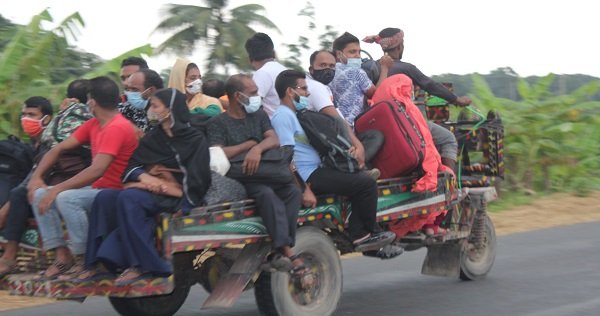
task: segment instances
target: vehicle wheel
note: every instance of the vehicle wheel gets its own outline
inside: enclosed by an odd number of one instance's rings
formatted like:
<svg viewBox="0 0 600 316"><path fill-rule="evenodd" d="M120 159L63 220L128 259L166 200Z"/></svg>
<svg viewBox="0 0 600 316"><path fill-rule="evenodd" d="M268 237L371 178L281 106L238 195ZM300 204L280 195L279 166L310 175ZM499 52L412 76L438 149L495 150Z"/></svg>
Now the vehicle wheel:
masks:
<svg viewBox="0 0 600 316"><path fill-rule="evenodd" d="M296 234L297 241L293 251L302 258L311 272L312 280L311 285L302 286L302 281L295 277L290 277L289 273L274 272L274 273L262 272L255 285L255 296L258 307L263 315L283 315L287 316L314 315L331 315L335 310L341 296L342 288L342 271L341 262L336 248L330 238L322 231L313 227L301 227Z"/></svg>
<svg viewBox="0 0 600 316"><path fill-rule="evenodd" d="M496 254L496 240L495 229L493 223L489 217L485 212L478 212L475 216L474 223L470 237L465 240L461 255L460 280L477 280L485 277L492 268Z"/></svg>
<svg viewBox="0 0 600 316"><path fill-rule="evenodd" d="M227 258L220 256L216 255L209 258L203 262L200 268L199 282L208 293L212 293L212 291L221 277L225 275L229 270L233 264L233 261Z"/></svg>
<svg viewBox="0 0 600 316"><path fill-rule="evenodd" d="M187 285L183 286L175 286L174 291L170 294L166 295L142 297L138 298L125 298L109 297L109 300L114 309L121 315L126 316L170 316L176 313L186 300L190 290L191 285Z"/></svg>

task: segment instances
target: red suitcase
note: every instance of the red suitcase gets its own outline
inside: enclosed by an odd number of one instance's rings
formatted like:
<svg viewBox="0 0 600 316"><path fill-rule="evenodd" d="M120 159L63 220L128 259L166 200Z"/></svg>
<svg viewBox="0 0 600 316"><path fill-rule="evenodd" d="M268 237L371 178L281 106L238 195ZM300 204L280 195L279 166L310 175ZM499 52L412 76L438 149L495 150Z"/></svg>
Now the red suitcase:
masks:
<svg viewBox="0 0 600 316"><path fill-rule="evenodd" d="M373 161L373 166L379 169L381 173L381 178L390 178L408 175L414 170L420 166L423 161L425 152L425 142L421 133L413 119L409 116L403 104L395 100L383 101L374 105L355 120L355 130L359 133L371 129L381 131L385 137L385 142Z"/></svg>

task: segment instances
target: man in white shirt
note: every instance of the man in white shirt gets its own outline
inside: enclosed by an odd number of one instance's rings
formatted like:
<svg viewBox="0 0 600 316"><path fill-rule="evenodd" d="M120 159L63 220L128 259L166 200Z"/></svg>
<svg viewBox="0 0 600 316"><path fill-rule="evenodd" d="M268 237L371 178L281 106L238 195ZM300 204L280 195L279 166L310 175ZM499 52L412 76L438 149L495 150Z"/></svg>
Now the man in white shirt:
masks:
<svg viewBox="0 0 600 316"><path fill-rule="evenodd" d="M270 37L264 33L256 33L246 41L245 48L248 54L251 65L256 71L252 77L258 88L258 95L262 97L263 110L271 117L280 103L279 98L275 89L275 78L283 71L287 69L284 66L275 60L275 56L274 45Z"/></svg>
<svg viewBox="0 0 600 316"><path fill-rule="evenodd" d="M342 119L347 127L348 138L351 140L354 148L355 157L358 161L362 168L365 162L369 162L375 155L383 143L383 135L377 131L367 131L357 138L352 129L345 121L343 116L335 106L332 92L327 84L332 81L335 75L336 59L332 52L325 50L320 50L312 53L310 57L310 63L309 72L306 77L306 83L310 92L308 110L319 112L338 118Z"/></svg>

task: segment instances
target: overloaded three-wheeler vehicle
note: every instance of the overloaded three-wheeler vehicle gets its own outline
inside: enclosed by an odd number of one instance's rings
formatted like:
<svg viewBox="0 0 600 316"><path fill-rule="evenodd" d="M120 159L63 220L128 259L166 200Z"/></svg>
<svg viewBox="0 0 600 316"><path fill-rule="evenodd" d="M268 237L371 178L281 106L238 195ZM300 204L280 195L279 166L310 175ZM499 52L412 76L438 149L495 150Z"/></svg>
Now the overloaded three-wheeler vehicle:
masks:
<svg viewBox="0 0 600 316"><path fill-rule="evenodd" d="M52 253L43 253L34 222L24 235L18 260L21 273L8 276L0 281L0 286L13 294L82 301L88 296L106 296L114 308L122 315L172 315L181 307L193 285L200 284L210 295L199 308L227 308L232 306L244 290L253 290L259 310L263 315L329 315L334 312L342 294L342 271L341 256L356 252L346 232L347 220L352 209L344 196L318 196L317 207L299 210L297 238L294 250L304 261L310 272L300 275L264 270L264 263L271 250L270 240L252 199L196 208L187 216L176 217L166 214L157 218L156 245L158 250L172 265L174 273L170 277L141 280L123 287L114 286L111 279L75 283L63 280L41 281L35 278L36 273L48 266L52 259ZM459 143L459 160L457 176L439 172L437 190L423 193L411 193L412 186L419 177L419 172L403 177L378 180L377 222L384 230L393 232L396 236L392 244L396 251L385 256L385 249L375 253L367 252L362 255L390 259L400 253L396 250L413 251L424 247L428 250L422 268L422 274L461 278L463 280L475 280L486 276L494 264L496 242L494 226L487 212L487 203L496 198L496 185L503 176L503 125L497 114L491 111L485 116L462 115L452 123L449 119L448 104L432 97L426 98L428 118L454 132ZM415 218L446 210L446 214L439 223L444 233L426 234L420 231L407 231L405 224Z"/></svg>

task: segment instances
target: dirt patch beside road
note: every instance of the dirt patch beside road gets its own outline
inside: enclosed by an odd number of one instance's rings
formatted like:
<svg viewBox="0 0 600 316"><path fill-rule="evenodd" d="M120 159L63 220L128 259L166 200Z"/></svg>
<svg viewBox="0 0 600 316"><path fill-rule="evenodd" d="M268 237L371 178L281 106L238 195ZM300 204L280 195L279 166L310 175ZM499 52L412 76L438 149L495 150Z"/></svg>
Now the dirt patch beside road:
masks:
<svg viewBox="0 0 600 316"><path fill-rule="evenodd" d="M566 225L595 221L600 221L600 191L591 193L588 197L578 197L568 194L560 193L541 198L529 205L524 205L511 208L498 213L491 213L490 215L495 225L497 234L501 235ZM57 301L51 299L39 298L34 298L19 296L10 296L7 291L0 291L0 311L3 311L52 303Z"/></svg>
<svg viewBox="0 0 600 316"><path fill-rule="evenodd" d="M579 197L564 193L555 194L535 200L531 205L523 205L508 209L498 213L491 213L490 215L495 225L497 234L501 235L573 224L594 221L600 221L600 191L596 191L585 197Z"/></svg>

